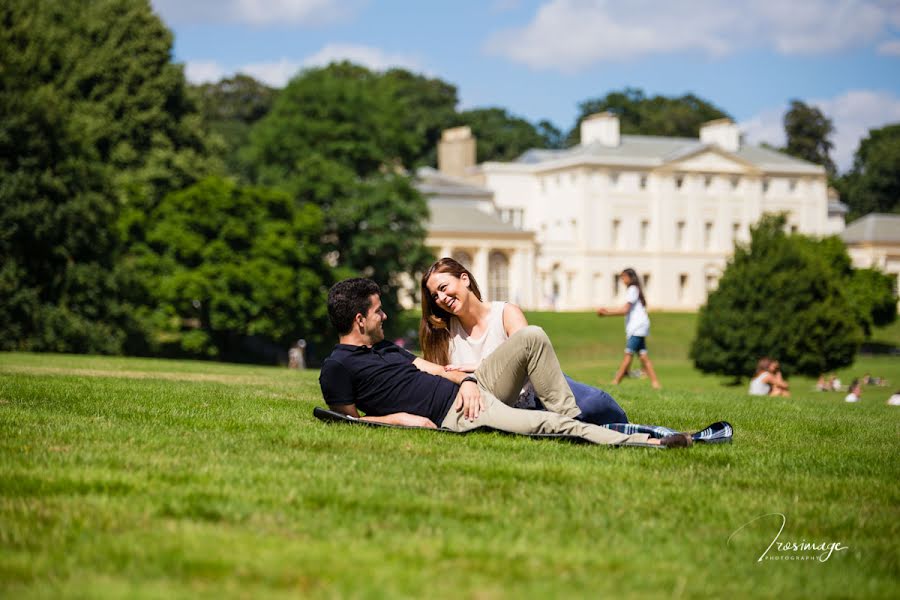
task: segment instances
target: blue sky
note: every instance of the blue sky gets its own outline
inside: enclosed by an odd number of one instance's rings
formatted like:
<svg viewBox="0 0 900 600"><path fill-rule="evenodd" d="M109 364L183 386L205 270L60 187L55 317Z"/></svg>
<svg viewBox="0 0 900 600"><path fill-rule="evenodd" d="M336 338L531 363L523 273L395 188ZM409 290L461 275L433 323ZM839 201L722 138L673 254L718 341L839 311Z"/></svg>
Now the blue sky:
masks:
<svg viewBox="0 0 900 600"><path fill-rule="evenodd" d="M847 169L860 139L871 128L900 121L900 0L460 0L448 1L354 0L151 0L153 7L175 34L175 59L185 64L186 74L194 82L213 81L242 71L279 88L301 69L345 58L378 70L398 65L457 85L461 108L499 106L534 122L547 118L565 132L575 123L579 102L630 86L644 89L649 94L679 95L691 91L730 112L752 142L784 143L781 119L790 99L797 98L820 107L836 124L834 160Z"/></svg>

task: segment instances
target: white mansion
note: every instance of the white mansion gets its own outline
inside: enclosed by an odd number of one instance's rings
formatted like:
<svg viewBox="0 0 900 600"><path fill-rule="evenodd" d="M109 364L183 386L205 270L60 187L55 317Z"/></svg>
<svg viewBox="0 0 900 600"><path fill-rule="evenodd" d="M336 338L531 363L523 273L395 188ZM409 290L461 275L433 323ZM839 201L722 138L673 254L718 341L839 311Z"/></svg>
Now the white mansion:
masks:
<svg viewBox="0 0 900 600"><path fill-rule="evenodd" d="M812 235L826 235L843 231L845 206L829 196L824 168L770 149L742 144L737 126L727 119L709 122L700 129L700 139L620 135L618 118L606 112L583 120L580 145L562 150L530 150L514 161L475 164L475 141L467 126L445 131L438 149L439 170L423 169L418 172L418 188L428 197L431 214L427 244L439 256L454 256L473 271L488 299L509 299L528 309L580 310L623 300L623 292L616 275L626 267L633 267L643 278L650 308L692 310L704 303L709 290L715 287L736 240L747 240L749 228L766 212L787 212L790 230Z"/></svg>

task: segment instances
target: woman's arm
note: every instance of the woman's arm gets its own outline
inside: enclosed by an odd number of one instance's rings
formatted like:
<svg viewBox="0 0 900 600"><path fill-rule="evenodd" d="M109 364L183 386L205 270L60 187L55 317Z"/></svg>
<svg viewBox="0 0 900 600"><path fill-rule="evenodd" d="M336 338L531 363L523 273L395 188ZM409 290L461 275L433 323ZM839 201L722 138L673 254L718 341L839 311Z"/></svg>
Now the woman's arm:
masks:
<svg viewBox="0 0 900 600"><path fill-rule="evenodd" d="M516 304L508 303L504 306L503 317L503 322L505 333L509 336L528 326L527 320L522 310Z"/></svg>
<svg viewBox="0 0 900 600"><path fill-rule="evenodd" d="M596 312L598 316L609 316L626 315L631 309L632 303L625 303L622 307L616 308L606 308L604 307L598 308Z"/></svg>

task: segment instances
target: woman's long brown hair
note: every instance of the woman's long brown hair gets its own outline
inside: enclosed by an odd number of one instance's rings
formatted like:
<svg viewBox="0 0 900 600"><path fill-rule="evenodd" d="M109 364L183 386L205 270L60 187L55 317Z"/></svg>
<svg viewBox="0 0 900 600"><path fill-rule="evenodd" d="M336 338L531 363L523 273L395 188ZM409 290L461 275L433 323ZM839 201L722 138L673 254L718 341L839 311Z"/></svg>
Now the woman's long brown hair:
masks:
<svg viewBox="0 0 900 600"><path fill-rule="evenodd" d="M478 285L470 271L454 259L446 257L435 262L423 275L421 281L421 294L422 316L419 329L419 341L425 360L442 365L449 365L449 352L450 334L449 330L451 314L438 307L426 285L429 278L435 273L448 273L459 279L464 272L468 276L470 284L469 289L480 301L482 297Z"/></svg>

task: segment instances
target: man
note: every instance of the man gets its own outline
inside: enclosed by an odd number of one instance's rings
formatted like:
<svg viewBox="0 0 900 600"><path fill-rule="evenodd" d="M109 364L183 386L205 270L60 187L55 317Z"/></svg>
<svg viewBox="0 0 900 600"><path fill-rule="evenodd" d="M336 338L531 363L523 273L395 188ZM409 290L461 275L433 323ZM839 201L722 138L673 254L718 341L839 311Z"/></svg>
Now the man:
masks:
<svg viewBox="0 0 900 600"><path fill-rule="evenodd" d="M355 278L336 283L328 293L328 315L339 334L339 342L324 363L320 375L320 384L324 398L331 409L356 418L391 424L444 428L461 432L485 426L504 431L524 434L553 433L577 436L597 444L682 447L692 445L690 436L678 434L654 440L646 434L624 434L574 419L580 414L551 344L543 330L533 325L520 330L485 360L473 374L456 371L447 372L440 366L417 357L384 339L383 324L387 317L382 309L379 286L369 279ZM538 396L549 411L518 410L507 406L502 400L514 401L526 377L530 378ZM367 414L360 418L357 406Z"/></svg>

